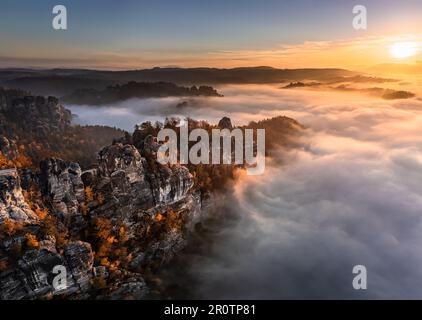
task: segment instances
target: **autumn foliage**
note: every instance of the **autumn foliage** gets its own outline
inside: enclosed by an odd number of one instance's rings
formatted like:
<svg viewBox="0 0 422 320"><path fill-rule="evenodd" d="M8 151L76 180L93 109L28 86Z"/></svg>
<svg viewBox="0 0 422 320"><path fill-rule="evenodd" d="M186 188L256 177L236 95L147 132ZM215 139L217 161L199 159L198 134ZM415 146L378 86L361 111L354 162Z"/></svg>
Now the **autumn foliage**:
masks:
<svg viewBox="0 0 422 320"><path fill-rule="evenodd" d="M27 244L28 246L33 248L37 248L39 247L39 243L36 236L32 234L26 232L25 237L27 241Z"/></svg>
<svg viewBox="0 0 422 320"><path fill-rule="evenodd" d="M17 233L15 232L17 232L23 229L23 225L19 222L11 219L10 218L6 218L0 226L0 237L6 235L10 237L11 237Z"/></svg>
<svg viewBox="0 0 422 320"><path fill-rule="evenodd" d="M85 190L85 200L88 202L92 202L94 199L94 193L91 187L90 186L86 186L84 192Z"/></svg>
<svg viewBox="0 0 422 320"><path fill-rule="evenodd" d="M29 158L24 155L19 153L19 154L11 159L8 159L1 151L0 154L0 170L15 168L26 168L31 166L32 162Z"/></svg>

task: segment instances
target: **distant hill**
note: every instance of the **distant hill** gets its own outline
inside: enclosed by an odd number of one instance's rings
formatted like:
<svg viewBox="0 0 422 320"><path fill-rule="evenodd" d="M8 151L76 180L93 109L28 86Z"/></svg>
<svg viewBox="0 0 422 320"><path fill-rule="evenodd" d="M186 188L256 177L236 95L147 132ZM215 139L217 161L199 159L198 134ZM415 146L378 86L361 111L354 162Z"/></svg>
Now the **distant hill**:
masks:
<svg viewBox="0 0 422 320"><path fill-rule="evenodd" d="M141 82L170 82L180 85L244 84L264 84L306 80L322 81L326 82L356 76L361 74L348 70L331 68L321 69L279 69L268 67L247 67L243 68L222 69L212 68L156 68L140 70L118 71L110 71L75 69L56 69L42 70L20 69L0 69L0 85L7 87L16 88L27 90L39 95L52 95L61 97L80 89L90 89L101 90L111 85L122 84L132 81Z"/></svg>
<svg viewBox="0 0 422 320"><path fill-rule="evenodd" d="M49 96L61 96L68 95L77 90L88 88L96 90L102 89L105 87L115 84L115 81L99 79L88 78L77 76L48 75L44 76L40 76L27 75L27 76L3 81L4 86L12 88L16 88L32 92L38 95Z"/></svg>

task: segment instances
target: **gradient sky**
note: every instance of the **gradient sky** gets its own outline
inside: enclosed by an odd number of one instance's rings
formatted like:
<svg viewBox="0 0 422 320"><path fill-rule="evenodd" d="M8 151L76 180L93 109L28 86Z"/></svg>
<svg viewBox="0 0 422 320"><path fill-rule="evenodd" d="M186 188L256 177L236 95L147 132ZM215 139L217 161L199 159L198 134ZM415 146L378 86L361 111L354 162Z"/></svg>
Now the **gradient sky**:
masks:
<svg viewBox="0 0 422 320"><path fill-rule="evenodd" d="M323 51L334 52L336 48L365 43L365 47L371 42L371 50L365 49L368 54L368 65L380 59L384 62L391 62L382 50L372 51L381 44L385 49L389 42L400 41L408 36L419 41L422 25L422 1L364 0L357 1L347 0L298 0L293 1L269 0L265 1L215 0L211 1L189 0L147 1L123 0L119 1L101 0L44 1L20 0L2 0L0 14L0 67L53 66L65 67L136 68L173 65L182 66L223 66L272 65L278 67L297 67L298 62L303 66L340 66L361 66L366 63L356 58L355 51L339 52L334 59L329 55L322 56ZM54 31L51 26L53 5L64 4L68 10L68 31ZM355 4L364 4L368 10L368 31L357 31L352 28L352 9ZM339 55L344 57L341 61Z"/></svg>

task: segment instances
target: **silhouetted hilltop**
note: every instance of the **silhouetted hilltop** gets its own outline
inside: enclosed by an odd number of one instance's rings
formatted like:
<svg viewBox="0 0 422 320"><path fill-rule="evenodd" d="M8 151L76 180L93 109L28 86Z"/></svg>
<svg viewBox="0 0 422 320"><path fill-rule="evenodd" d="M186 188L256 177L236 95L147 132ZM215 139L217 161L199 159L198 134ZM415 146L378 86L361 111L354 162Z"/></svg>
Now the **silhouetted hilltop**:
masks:
<svg viewBox="0 0 422 320"><path fill-rule="evenodd" d="M106 104L129 99L134 98L167 97L168 96L220 96L220 94L213 88L209 86L198 86L186 87L178 86L172 83L164 82L146 83L148 82L135 82L133 81L123 85L108 86L105 90L85 89L77 90L71 94L62 98L62 100L68 103L79 104L87 104L91 105Z"/></svg>
<svg viewBox="0 0 422 320"><path fill-rule="evenodd" d="M226 69L210 68L161 68L157 67L152 69L119 71L110 71L75 69L58 69L42 70L20 69L6 69L0 70L0 85L28 90L39 95L53 95L61 97L79 89L104 89L110 85L123 84L131 81L142 82L170 82L180 85L194 85L203 84L207 85L220 84L245 84L274 83L309 80L329 82L356 77L360 75L360 79L364 76L359 73L343 69L330 68L322 69L279 69L268 67L250 67Z"/></svg>

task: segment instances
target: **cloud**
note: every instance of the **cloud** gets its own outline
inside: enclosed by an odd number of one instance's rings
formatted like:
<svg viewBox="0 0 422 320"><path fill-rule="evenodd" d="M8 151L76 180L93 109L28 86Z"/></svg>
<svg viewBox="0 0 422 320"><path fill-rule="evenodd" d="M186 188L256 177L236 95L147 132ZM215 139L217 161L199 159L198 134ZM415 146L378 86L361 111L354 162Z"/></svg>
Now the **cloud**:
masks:
<svg viewBox="0 0 422 320"><path fill-rule="evenodd" d="M162 119L163 115L183 115L215 122L224 115L230 116L235 125L277 115L291 116L308 127L303 148L289 152L281 151L268 165L264 175L256 177L241 176L232 195L227 195L215 202L219 204L217 218L205 225L209 235L207 241L181 259L188 271L175 282L190 288L194 297L209 298L410 298L422 298L422 212L422 190L419 185L422 178L422 100L389 101L341 93L281 90L273 86L221 86L224 98L192 99L184 109L175 107L181 99L172 98L128 101L117 107L108 117L128 123L148 119ZM368 291L358 291L352 288L352 267L359 264L366 265L368 272ZM94 110L98 122L107 108Z"/></svg>
<svg viewBox="0 0 422 320"><path fill-rule="evenodd" d="M190 282L183 284L192 288L194 297L231 299L246 298L323 298L347 299L388 298L422 298L422 256L421 252L422 234L422 190L420 186L422 175L422 103L417 101L387 102L377 99L351 98L347 96L316 96L312 93L297 93L255 88L256 109L250 109L248 90L244 87L232 93L234 103L226 107L246 119L258 109L264 113L277 112L284 115L287 111L300 115L297 119L309 127L304 148L288 152L282 151L269 164L264 175L256 177L241 176L235 187L234 193L218 200L221 206L219 212L225 222L204 224L211 242L203 246L201 254L196 247L182 263L189 266L187 276ZM352 288L353 266L366 265L368 273L368 289L357 291ZM208 113L217 113L220 107L204 109ZM236 217L235 222L227 223L227 217Z"/></svg>
<svg viewBox="0 0 422 320"><path fill-rule="evenodd" d="M231 209L239 213L241 222L225 231L225 235L215 244L210 255L201 262L193 265L191 271L200 281L197 293L200 297L215 298L416 298L421 296L420 287L422 283L420 245L422 239L420 209L422 205L421 191L411 189L407 179L400 177L403 173L408 177L414 174L409 165L415 165L414 161L398 156L391 164L384 167L380 159L371 161L364 153L349 158L339 155L313 155L308 152L302 152L294 156L295 162L281 168L273 167L268 170L266 175L253 181L241 181L237 186L235 202L231 202ZM352 288L352 267L360 263L368 268L368 291L357 291ZM416 163L420 174L422 170L420 163ZM397 174L392 176L391 170L395 170ZM413 187L418 187L414 180Z"/></svg>
<svg viewBox="0 0 422 320"><path fill-rule="evenodd" d="M405 66L395 66L391 64L398 61L391 57L389 48L393 44L399 42L416 42L420 47L421 43L421 34L401 34L386 36L378 36L356 37L326 41L308 41L288 44L284 43L272 45L265 47L251 47L247 49L228 49L193 47L185 49L165 48L152 48L147 50L136 48L128 48L124 50L87 51L76 48L68 48L63 52L63 47L59 45L54 47L55 58L50 56L50 52L41 51L26 53L24 46L18 54L8 54L6 50L0 56L0 67L13 67L20 66L46 68L52 67L89 68L119 70L174 65L185 67L217 67L222 68L245 67L265 65L280 68L317 68L328 67L349 68L363 70L381 64L388 64L379 66L370 71L383 73L390 70L404 70ZM420 51L416 56L405 60L412 72L416 72L413 64L422 58ZM51 52L51 42L48 46Z"/></svg>

